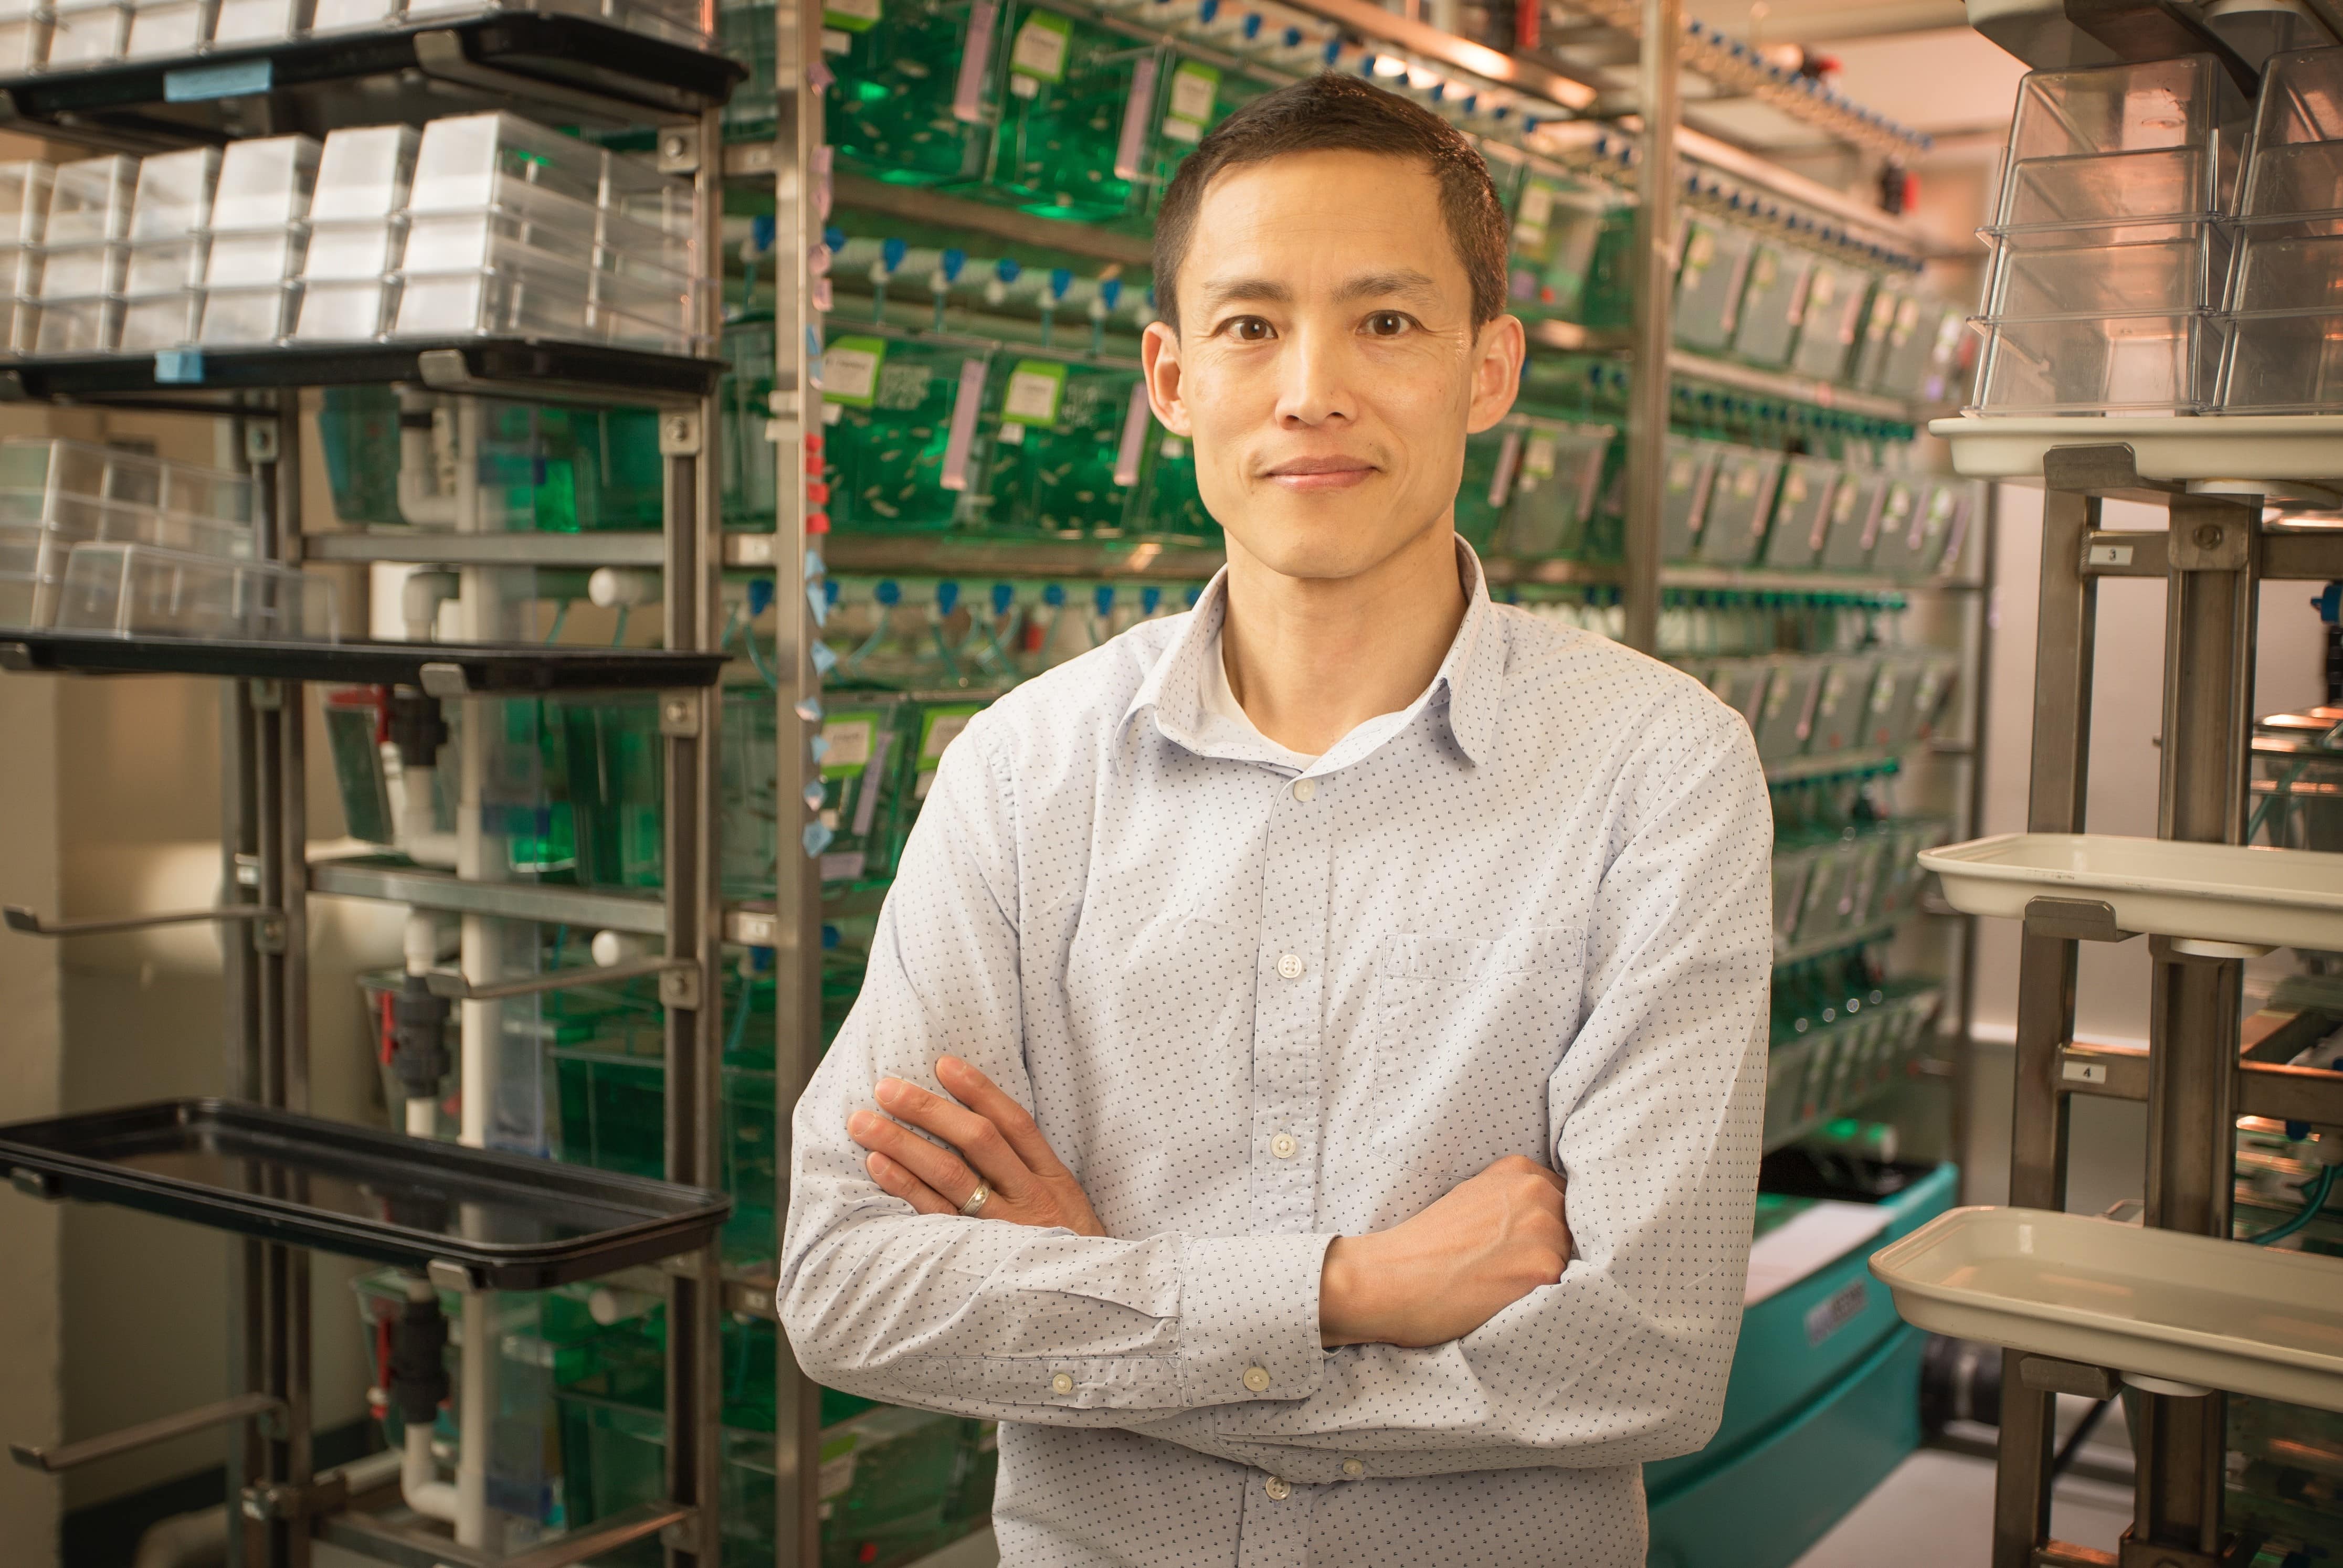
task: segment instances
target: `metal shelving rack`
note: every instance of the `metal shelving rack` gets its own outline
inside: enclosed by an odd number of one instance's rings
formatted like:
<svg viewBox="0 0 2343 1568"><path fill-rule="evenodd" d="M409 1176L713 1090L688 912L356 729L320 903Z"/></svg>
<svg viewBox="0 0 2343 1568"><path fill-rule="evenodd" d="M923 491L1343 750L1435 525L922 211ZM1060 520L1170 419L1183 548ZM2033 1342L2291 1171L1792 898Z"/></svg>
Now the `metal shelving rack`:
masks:
<svg viewBox="0 0 2343 1568"><path fill-rule="evenodd" d="M2265 579L2329 580L2343 575L2343 534L2265 528L2261 497L2225 479L2220 495L2139 477L2130 446L2077 444L2047 452L2027 831L2085 832L2097 586L2104 578L2161 578L2167 588L2158 838L2242 845L2248 824L2258 589ZM2147 1109L2146 1225L2203 1235L2230 1237L2237 1116L2252 1114L2343 1127L2343 1085L2332 1074L2274 1064L2242 1030L2244 960L2185 953L2167 937L2152 937L2150 1041L2146 1051L2077 1044L2073 1039L2079 941L2127 940L2103 902L2038 898L2027 909L2020 957L2009 1204L2056 1211L2066 1209L2071 1097L2085 1094L2141 1102ZM2119 1382L2107 1369L2006 1350L1992 1568L2215 1568L2232 1560L2222 1532L2227 1398L2138 1392L2135 1519L2117 1555L2054 1540L2049 1530L2056 1393L2111 1397ZM2101 506L2112 498L2163 506L2165 532L2102 531Z"/></svg>
<svg viewBox="0 0 2343 1568"><path fill-rule="evenodd" d="M572 920L664 938L667 1179L689 1187L719 1188L719 960L727 924L716 892L720 538L716 386L723 363L546 340L467 340L16 361L0 373L0 397L162 410L236 420L261 494L260 553L273 561L414 560L472 568L580 565L579 538L548 535L449 537L304 533L300 389L387 381L476 397L658 407L665 489L663 529L618 541L618 560L663 568L667 652L354 644L256 650L29 633L0 639L0 668L187 671L228 677L222 875L229 908L176 918L229 920L254 938L226 944L233 1096L296 1112L309 1103L307 897L317 890L518 921ZM308 863L304 809L307 681L398 681L447 700L591 686L659 690L666 797L664 891L644 899L468 879L405 864ZM658 125L661 168L695 182L698 256L721 256L721 175L698 150L720 145L719 106L743 72L721 57L569 15L498 12L467 19L0 82L12 126L55 139L130 152L502 107L595 130ZM715 1563L713 1509L720 1493L719 1325L728 1293L713 1242L626 1275L665 1300L669 1328L667 1497L503 1556L354 1508L344 1475L317 1473L311 1454L309 1253L283 1244L246 1241L232 1292L231 1383L244 1392L218 1405L74 1446L82 1460L209 1426L235 1426L230 1450L231 1561L258 1568L307 1568L316 1538L386 1563L482 1568L560 1568L656 1537L670 1568ZM459 990L468 999L501 994L494 958L468 960ZM719 299L709 290L693 329L715 341Z"/></svg>

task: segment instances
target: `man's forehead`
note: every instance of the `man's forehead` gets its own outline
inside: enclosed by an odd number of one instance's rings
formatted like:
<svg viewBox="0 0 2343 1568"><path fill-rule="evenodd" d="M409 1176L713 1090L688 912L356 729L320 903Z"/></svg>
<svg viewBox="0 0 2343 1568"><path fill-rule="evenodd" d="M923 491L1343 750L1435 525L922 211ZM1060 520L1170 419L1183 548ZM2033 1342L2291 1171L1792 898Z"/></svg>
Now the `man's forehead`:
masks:
<svg viewBox="0 0 2343 1568"><path fill-rule="evenodd" d="M1439 189L1430 171L1413 158L1346 151L1294 154L1232 167L1214 176L1199 204L1183 286L1192 283L1207 300L1246 295L1290 297L1297 290L1350 297L1370 293L1433 296L1468 286L1439 205Z"/></svg>

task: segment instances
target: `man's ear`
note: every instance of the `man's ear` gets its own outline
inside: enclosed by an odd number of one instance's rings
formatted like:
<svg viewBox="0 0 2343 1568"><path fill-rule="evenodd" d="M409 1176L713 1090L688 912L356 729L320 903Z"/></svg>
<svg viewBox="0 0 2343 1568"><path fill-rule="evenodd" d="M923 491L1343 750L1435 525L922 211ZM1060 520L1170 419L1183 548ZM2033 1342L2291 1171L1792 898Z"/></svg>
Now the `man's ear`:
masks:
<svg viewBox="0 0 2343 1568"><path fill-rule="evenodd" d="M1174 329L1160 320L1149 323L1141 340L1141 357L1151 407L1157 420L1170 432L1183 437L1191 435L1190 421L1182 395L1182 368L1179 359L1179 338Z"/></svg>
<svg viewBox="0 0 2343 1568"><path fill-rule="evenodd" d="M1467 421L1468 432L1477 434L1491 427L1510 412L1517 397L1525 355L1525 331L1519 318L1504 314L1483 326L1475 336L1471 403Z"/></svg>

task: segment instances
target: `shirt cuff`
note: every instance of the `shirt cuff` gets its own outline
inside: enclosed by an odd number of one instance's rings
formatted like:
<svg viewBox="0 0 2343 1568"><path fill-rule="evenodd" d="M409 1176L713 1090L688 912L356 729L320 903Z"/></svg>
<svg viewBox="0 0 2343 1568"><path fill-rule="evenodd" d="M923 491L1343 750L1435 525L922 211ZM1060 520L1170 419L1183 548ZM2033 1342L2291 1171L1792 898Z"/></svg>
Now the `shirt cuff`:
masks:
<svg viewBox="0 0 2343 1568"><path fill-rule="evenodd" d="M1182 1253L1180 1351L1187 1402L1191 1407L1265 1400L1286 1401L1309 1398L1320 1386L1323 1358L1319 1317L1322 1257L1333 1236L1327 1234L1187 1240Z"/></svg>

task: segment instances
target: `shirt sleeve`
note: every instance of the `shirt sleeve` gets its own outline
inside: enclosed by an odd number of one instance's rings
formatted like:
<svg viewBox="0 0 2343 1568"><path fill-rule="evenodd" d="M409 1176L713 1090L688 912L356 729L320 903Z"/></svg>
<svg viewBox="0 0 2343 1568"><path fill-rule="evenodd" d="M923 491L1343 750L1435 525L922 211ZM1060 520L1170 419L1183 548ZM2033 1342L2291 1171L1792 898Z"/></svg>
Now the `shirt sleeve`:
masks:
<svg viewBox="0 0 2343 1568"><path fill-rule="evenodd" d="M1593 914L1586 1016L1545 1090L1575 1253L1559 1283L1534 1291L1463 1339L1419 1351L1373 1343L1328 1353L1321 1387L1302 1402L1197 1412L1142 1428L1151 1434L1304 1483L1532 1466L1618 1467L1699 1449L1716 1430L1740 1322L1762 1134L1771 941L1770 806L1749 732L1721 706L1703 698L1684 723L1663 722L1625 771L1609 862Z"/></svg>
<svg viewBox="0 0 2343 1568"><path fill-rule="evenodd" d="M844 1124L884 1075L934 1086L931 1065L942 1053L963 1056L1025 1105L1035 1103L1022 1050L1013 778L985 749L982 717L945 754L879 922L861 995L793 1112L790 1199L777 1291L780 1318L802 1370L821 1383L879 1401L1032 1424L1120 1426L1233 1402L1294 1402L1320 1386L1319 1280L1328 1236L1091 1238L1002 1221L920 1215L872 1182Z"/></svg>

